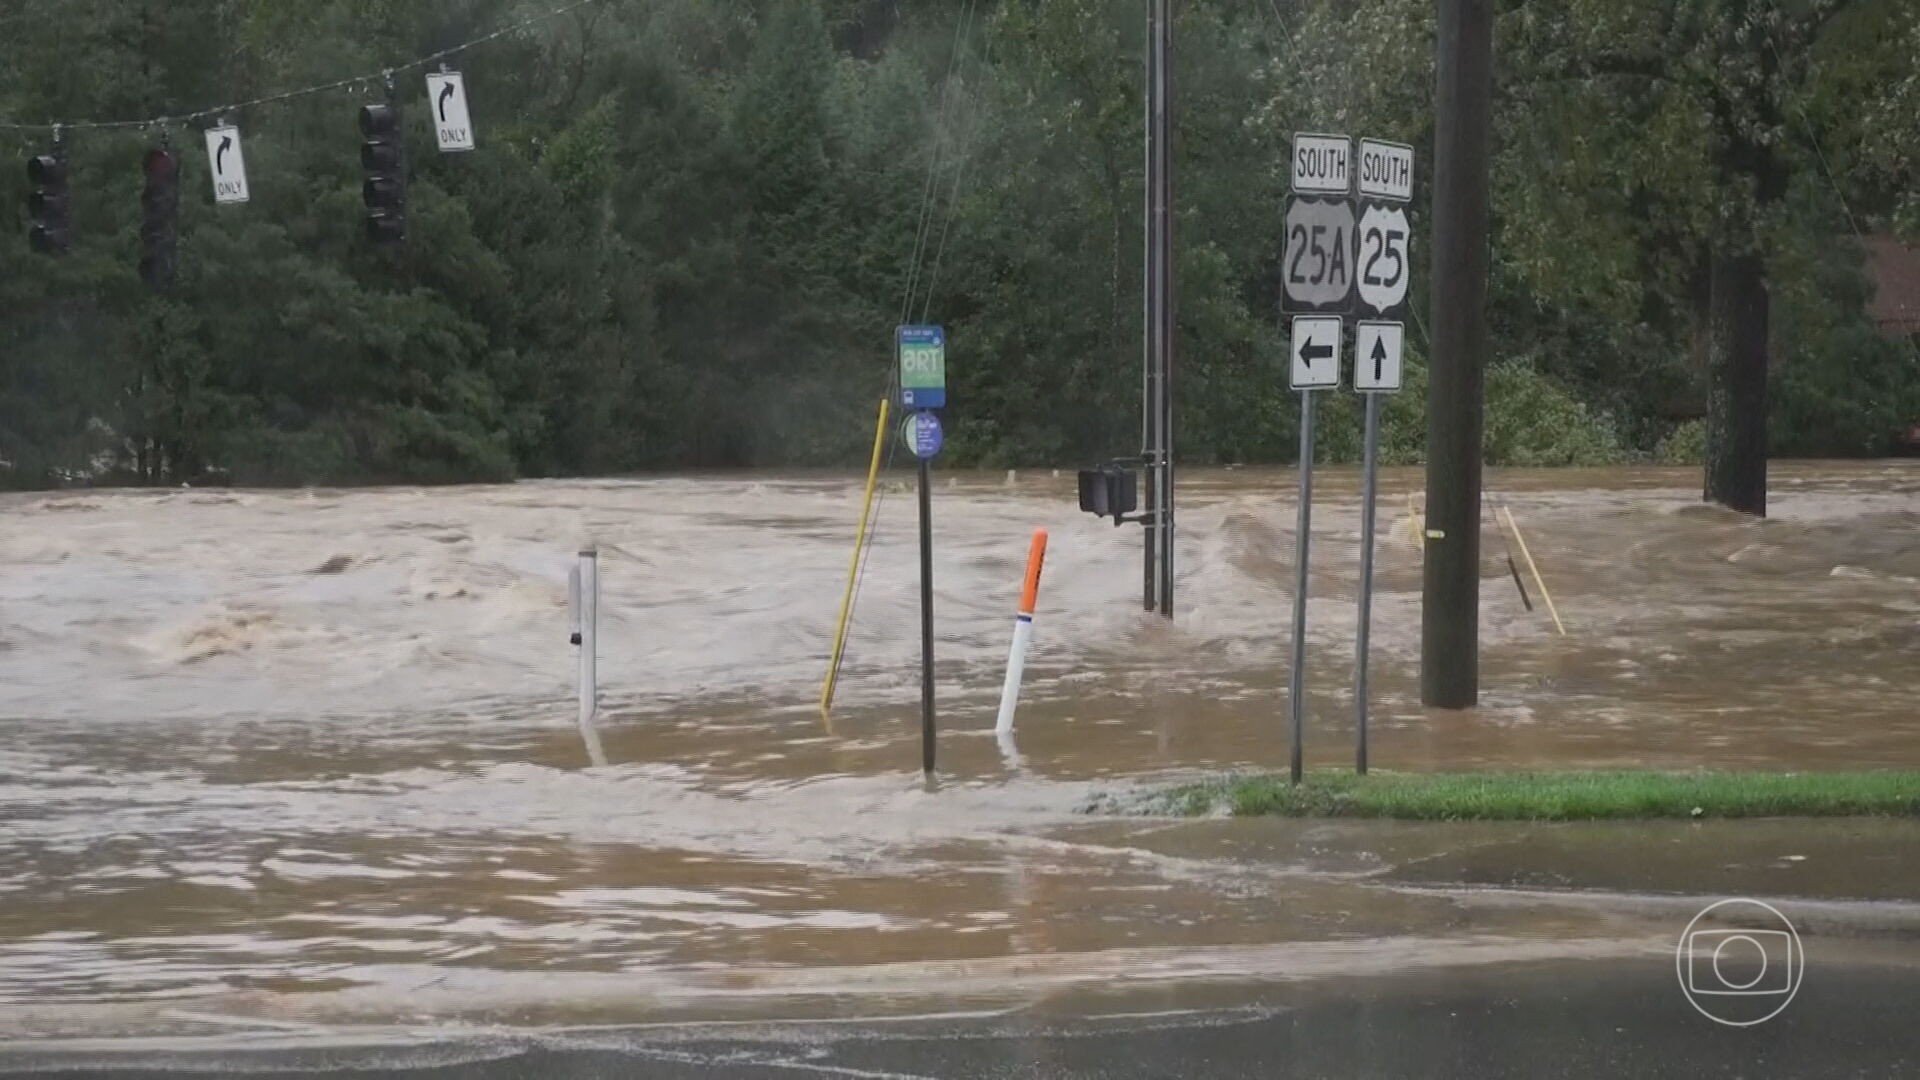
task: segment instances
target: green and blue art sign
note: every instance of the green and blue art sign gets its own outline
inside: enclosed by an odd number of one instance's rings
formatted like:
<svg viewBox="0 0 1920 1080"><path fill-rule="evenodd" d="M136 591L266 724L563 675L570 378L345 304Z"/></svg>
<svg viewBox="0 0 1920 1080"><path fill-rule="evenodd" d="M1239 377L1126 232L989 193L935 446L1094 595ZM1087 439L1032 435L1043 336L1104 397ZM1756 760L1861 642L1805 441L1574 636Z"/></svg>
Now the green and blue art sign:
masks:
<svg viewBox="0 0 1920 1080"><path fill-rule="evenodd" d="M945 337L943 328L938 326L900 326L897 333L901 395L901 403L905 408L920 409L940 408L945 406L946 388L944 355Z"/></svg>

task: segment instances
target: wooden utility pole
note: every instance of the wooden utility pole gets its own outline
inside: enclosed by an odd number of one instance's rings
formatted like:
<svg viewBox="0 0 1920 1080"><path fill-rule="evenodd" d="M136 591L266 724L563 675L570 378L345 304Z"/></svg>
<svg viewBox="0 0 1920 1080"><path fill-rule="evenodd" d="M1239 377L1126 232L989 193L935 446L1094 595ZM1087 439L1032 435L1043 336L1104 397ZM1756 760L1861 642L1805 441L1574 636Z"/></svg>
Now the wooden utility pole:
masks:
<svg viewBox="0 0 1920 1080"><path fill-rule="evenodd" d="M1764 517L1767 509L1767 428L1769 300L1763 256L1754 249L1731 255L1714 251L1711 274L1711 326L1709 343L1707 431L1704 498L1737 511Z"/></svg>
<svg viewBox="0 0 1920 1080"><path fill-rule="evenodd" d="M1426 524L1422 620L1422 701L1432 707L1467 708L1477 701L1480 516L1489 251L1490 119L1492 48L1492 0L1440 0L1436 52L1436 111L1431 333Z"/></svg>

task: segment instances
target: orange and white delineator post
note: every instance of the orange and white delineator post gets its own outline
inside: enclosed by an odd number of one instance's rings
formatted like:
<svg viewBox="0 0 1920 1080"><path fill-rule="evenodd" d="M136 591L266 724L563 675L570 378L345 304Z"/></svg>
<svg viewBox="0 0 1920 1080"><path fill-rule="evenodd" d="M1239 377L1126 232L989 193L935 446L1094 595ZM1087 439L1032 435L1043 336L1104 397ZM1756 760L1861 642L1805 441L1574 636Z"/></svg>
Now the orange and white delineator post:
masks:
<svg viewBox="0 0 1920 1080"><path fill-rule="evenodd" d="M1027 561L1023 585L996 724L996 733L1004 735L1012 731L1016 704L1026 657L1033 630L1033 619L1048 537L1044 527L1034 531Z"/></svg>

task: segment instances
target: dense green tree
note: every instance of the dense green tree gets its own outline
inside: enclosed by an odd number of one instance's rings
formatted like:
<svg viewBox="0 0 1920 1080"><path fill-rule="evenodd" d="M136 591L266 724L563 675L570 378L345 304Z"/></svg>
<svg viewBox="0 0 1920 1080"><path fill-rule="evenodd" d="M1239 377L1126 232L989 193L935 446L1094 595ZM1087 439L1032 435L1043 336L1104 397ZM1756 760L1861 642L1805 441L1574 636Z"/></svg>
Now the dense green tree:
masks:
<svg viewBox="0 0 1920 1080"><path fill-rule="evenodd" d="M254 197L245 207L213 206L196 122L67 131L75 178L76 250L60 260L27 253L24 175L1 167L0 398L0 486L225 479L247 483L455 480L662 468L851 462L865 450L873 400L888 387L892 327L924 318L950 327L953 461L1066 464L1131 451L1140 425L1143 5L1128 0L601 0L450 58L468 77L480 148L458 156L435 153L419 69L395 74L411 152L410 242L375 250L362 237L354 109L384 94L378 72L549 10L535 1L18 0L0 7L0 121L163 118L360 74L370 81L239 111ZM1860 233L1893 226L1919 236L1920 9L1902 0L1573 0L1508 4L1500 17L1489 461L1540 464L1684 453L1705 425L1710 494L1759 510L1751 468L1765 453L1871 453L1920 412L1920 362L1867 324ZM1293 131L1324 128L1430 145L1433 11L1430 0L1182 0L1177 28L1180 447L1186 461L1289 460L1296 440L1277 309L1286 148ZM137 278L138 159L164 135L186 163L178 284L156 297ZM1414 461L1424 444L1423 275L1415 275L1408 389L1385 412L1388 458ZM1339 394L1329 400L1320 446L1333 459L1358 454L1357 408ZM14 162L47 144L45 126L0 132ZM1431 161L1423 148L1412 217L1424 236Z"/></svg>
<svg viewBox="0 0 1920 1080"><path fill-rule="evenodd" d="M1500 206L1520 209L1521 229L1508 234L1529 278L1560 297L1563 311L1589 306L1608 311L1614 328L1643 324L1650 334L1620 350L1651 396L1686 396L1675 359L1684 356L1704 394L1706 498L1750 513L1766 512L1766 457L1774 448L1859 452L1882 440L1885 428L1861 427L1857 394L1852 424L1806 395L1831 397L1834 371L1883 370L1893 359L1861 319L1860 249L1848 232L1860 224L1851 206L1875 201L1853 169L1835 170L1824 146L1839 150L1861 135L1850 112L1810 106L1840 100L1860 69L1895 63L1882 40L1904 17L1904 7L1875 0L1597 0L1545 9L1523 6L1503 28L1508 89L1522 108L1505 110L1508 163L1545 167L1561 182L1550 188L1514 171ZM1885 377L1867 403L1882 422L1913 394ZM1783 369L1796 395L1769 394L1770 368ZM1814 351L1828 372L1808 372L1803 350ZM1769 417L1793 422L1769 439Z"/></svg>

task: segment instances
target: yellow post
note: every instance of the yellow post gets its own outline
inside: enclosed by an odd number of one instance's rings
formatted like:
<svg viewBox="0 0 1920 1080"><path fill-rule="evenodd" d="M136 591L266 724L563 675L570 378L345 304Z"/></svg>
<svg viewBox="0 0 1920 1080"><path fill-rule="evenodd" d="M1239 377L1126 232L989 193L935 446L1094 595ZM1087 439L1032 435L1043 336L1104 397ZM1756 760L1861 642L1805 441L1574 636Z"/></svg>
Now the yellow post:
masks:
<svg viewBox="0 0 1920 1080"><path fill-rule="evenodd" d="M843 657L851 611L882 454L890 409L890 399L883 398L880 403L877 423L863 499L863 505L856 536L847 584L835 634L835 642L828 670L821 693L820 706L823 717L829 714L840 665Z"/></svg>
<svg viewBox="0 0 1920 1080"><path fill-rule="evenodd" d="M1523 536L1518 528L1509 508L1502 504L1501 511L1505 518L1507 526L1518 543L1523 557L1538 587L1560 635L1565 637L1566 631L1550 594L1531 555Z"/></svg>

